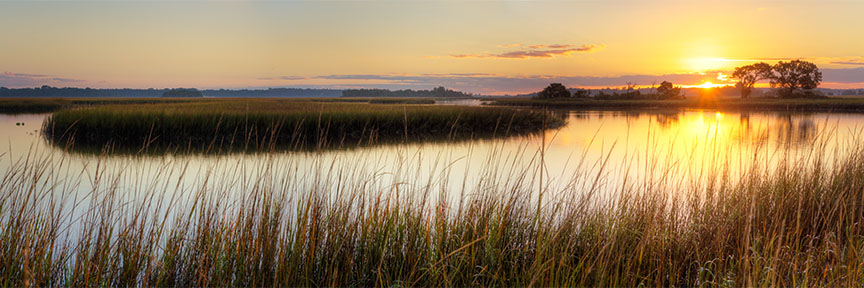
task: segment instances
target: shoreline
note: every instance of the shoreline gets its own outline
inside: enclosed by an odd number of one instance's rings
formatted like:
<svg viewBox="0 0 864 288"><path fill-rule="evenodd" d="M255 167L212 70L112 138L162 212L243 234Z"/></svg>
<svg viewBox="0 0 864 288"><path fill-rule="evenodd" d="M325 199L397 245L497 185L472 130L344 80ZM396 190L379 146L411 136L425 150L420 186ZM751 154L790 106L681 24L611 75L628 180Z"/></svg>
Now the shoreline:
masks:
<svg viewBox="0 0 864 288"><path fill-rule="evenodd" d="M487 106L536 107L608 110L639 109L651 110L672 109L710 109L740 111L796 111L819 112L864 112L864 98L835 98L801 99L758 98L745 100L739 99L725 99L704 101L692 99L680 100L604 100L582 99L541 100L537 99L521 98L519 99L495 99Z"/></svg>

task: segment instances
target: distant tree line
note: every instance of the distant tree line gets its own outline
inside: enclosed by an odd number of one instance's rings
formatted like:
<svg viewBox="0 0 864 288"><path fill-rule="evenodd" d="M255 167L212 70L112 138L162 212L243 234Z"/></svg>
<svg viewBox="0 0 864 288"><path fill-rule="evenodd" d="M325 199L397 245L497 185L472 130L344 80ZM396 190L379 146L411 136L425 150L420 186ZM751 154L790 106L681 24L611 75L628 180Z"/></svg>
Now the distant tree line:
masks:
<svg viewBox="0 0 864 288"><path fill-rule="evenodd" d="M441 98L468 98L473 97L473 94L444 88L445 87L438 87L431 90L413 90L409 89L405 90L370 89L349 89L342 91L342 97L361 97L365 98L386 97L418 97Z"/></svg>
<svg viewBox="0 0 864 288"><path fill-rule="evenodd" d="M864 95L864 89L847 89L843 90L838 94L846 96L857 95Z"/></svg>
<svg viewBox="0 0 864 288"><path fill-rule="evenodd" d="M177 89L173 89L166 91L162 95L162 97L187 98L203 97L203 94L199 90L192 88L179 88Z"/></svg>
<svg viewBox="0 0 864 288"><path fill-rule="evenodd" d="M594 99L603 100L657 100L680 99L684 98L680 87L674 86L671 82L663 81L658 87L649 90L654 90L648 93L644 93L633 83L628 83L627 87L623 89L599 89L597 94L593 95ZM586 98L593 97L590 90L578 88L576 89L569 89L560 83L552 83L543 90L537 93L533 98L538 99L555 99L578 98Z"/></svg>
<svg viewBox="0 0 864 288"><path fill-rule="evenodd" d="M0 86L0 97L90 97L94 98L103 97L159 97L169 89L103 89L81 88L61 88L44 85L40 87L11 89Z"/></svg>
<svg viewBox="0 0 864 288"><path fill-rule="evenodd" d="M0 97L64 97L87 98L112 97L162 97L164 93L172 89L108 89L76 88L66 87L64 88L45 86L30 88L19 88L13 89L0 87ZM342 95L342 90L334 89L283 88L271 88L267 89L224 89L198 90L203 96L212 97L338 97Z"/></svg>
<svg viewBox="0 0 864 288"><path fill-rule="evenodd" d="M267 89L249 89L233 90L229 89L209 90L203 90L202 92L205 96L212 97L340 97L343 91L340 89L322 89L300 88L271 88Z"/></svg>

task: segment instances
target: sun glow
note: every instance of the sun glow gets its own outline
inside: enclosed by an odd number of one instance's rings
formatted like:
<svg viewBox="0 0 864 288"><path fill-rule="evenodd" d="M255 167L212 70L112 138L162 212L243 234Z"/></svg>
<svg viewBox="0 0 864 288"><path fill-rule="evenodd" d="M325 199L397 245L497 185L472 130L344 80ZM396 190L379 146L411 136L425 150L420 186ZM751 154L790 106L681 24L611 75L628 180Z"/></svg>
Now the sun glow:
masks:
<svg viewBox="0 0 864 288"><path fill-rule="evenodd" d="M713 83L709 81L710 82L706 82L698 86L698 87L706 89L712 88L716 87L717 84L713 84Z"/></svg>
<svg viewBox="0 0 864 288"><path fill-rule="evenodd" d="M681 87L686 88L701 88L706 89L717 88L729 86L731 85L727 84L716 84L709 81L705 82L701 84L691 85L681 85Z"/></svg>
<svg viewBox="0 0 864 288"><path fill-rule="evenodd" d="M741 64L741 62L752 62L755 60L741 59L734 59L719 57L694 57L684 59L686 65L685 67L691 71L702 72L721 70L727 70ZM725 80L724 78L719 80ZM724 76L729 76L724 74Z"/></svg>

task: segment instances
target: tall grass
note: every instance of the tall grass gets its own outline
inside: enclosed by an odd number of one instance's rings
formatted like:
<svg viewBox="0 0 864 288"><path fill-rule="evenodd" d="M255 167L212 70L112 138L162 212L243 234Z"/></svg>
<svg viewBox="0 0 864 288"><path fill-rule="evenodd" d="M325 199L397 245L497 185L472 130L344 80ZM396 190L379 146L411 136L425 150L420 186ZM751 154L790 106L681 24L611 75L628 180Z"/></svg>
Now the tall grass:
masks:
<svg viewBox="0 0 864 288"><path fill-rule="evenodd" d="M393 164L394 175L383 179L380 171L364 171L364 163L338 165L322 157L310 166L296 167L272 157L246 164L222 163L228 171L204 167L204 174L194 175L183 158L163 158L148 174L140 173L131 162L111 166L102 157L84 172L70 169L68 156L36 152L12 160L0 179L0 216L4 224L0 236L0 286L83 286L551 286L862 286L864 277L864 146L852 145L830 157L826 138L819 138L808 153L767 162L758 155L734 178L728 174L730 162L722 155L713 155L714 173L682 180L688 167L644 167L647 176L631 176L612 198L597 194L615 165L606 157L574 166L569 186L558 187L534 178L544 167L511 165L517 161L494 150L480 168L463 171L480 176L480 181L451 192L447 174L420 176L409 155ZM311 178L291 173L296 168L313 170ZM626 162L617 164L625 171L641 168ZM534 153L526 145L518 151L521 158ZM180 184L186 177L197 177L193 185ZM542 163L543 153L536 153L532 163ZM536 200L540 191L546 193L540 206Z"/></svg>
<svg viewBox="0 0 864 288"><path fill-rule="evenodd" d="M189 102L192 100L186 99L145 98L47 98L31 97L29 98L0 98L0 113L20 114L29 113L43 113L78 107L84 107L113 104L136 104L159 103L176 103Z"/></svg>
<svg viewBox="0 0 864 288"><path fill-rule="evenodd" d="M318 147L325 145L340 147L361 143L391 141L425 141L437 139L464 139L540 131L545 123L553 127L563 124L563 119L534 111L508 108L476 107L447 107L423 105L387 105L360 103L326 103L261 99L233 99L179 103L132 105L110 105L84 109L67 110L55 112L44 125L43 131L53 142L63 145L73 141L79 147L90 147L97 151L108 144L137 149L148 146L157 147L192 147L201 150L250 149L267 150L271 144L294 149L299 146Z"/></svg>

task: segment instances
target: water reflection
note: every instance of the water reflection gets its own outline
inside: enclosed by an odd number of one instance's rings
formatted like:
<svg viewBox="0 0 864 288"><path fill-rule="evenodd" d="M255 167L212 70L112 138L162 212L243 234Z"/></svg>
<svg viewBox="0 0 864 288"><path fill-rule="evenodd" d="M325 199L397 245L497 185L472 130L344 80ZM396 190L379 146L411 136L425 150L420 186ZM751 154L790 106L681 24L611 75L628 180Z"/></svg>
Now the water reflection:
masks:
<svg viewBox="0 0 864 288"><path fill-rule="evenodd" d="M509 179L525 179L529 182L539 181L541 172L546 174L542 179L552 190L579 193L592 189L611 194L620 190L627 177L651 178L664 169L677 169L662 176L684 182L696 182L701 177L723 173L736 174L757 156L764 163L772 163L778 154L794 155L812 153L815 143L823 143L822 149L830 150L854 144L860 127L864 127L864 114L849 114L758 112L731 113L712 111L560 111L568 120L566 126L538 135L458 141L425 141L322 151L278 151L271 153L224 155L167 155L148 157L68 153L61 147L51 145L42 139L38 130L46 115L0 115L0 147L4 152L0 172L8 172L13 162L25 159L36 151L70 159L65 170L72 175L92 175L94 167L133 167L137 174L123 181L140 181L135 178L157 173L146 168L178 165L221 175L233 174L221 170L225 166L254 168L259 162L285 166L296 179L316 179L327 178L311 167L325 162L332 167L351 167L375 172L367 174L395 181L393 186L424 179L423 183L434 183L438 190L458 194L466 187L477 187L491 174L505 182ZM415 179L399 179L395 175L405 175L409 170L416 175ZM189 176L182 180L194 184L198 176ZM592 183L587 188L572 183ZM583 181L573 181L579 177L590 177ZM87 191L86 180L80 190ZM271 175L276 178L288 176Z"/></svg>
<svg viewBox="0 0 864 288"><path fill-rule="evenodd" d="M757 144L769 138L778 146L790 145L795 146L806 145L818 135L819 129L817 122L831 126L837 124L849 128L864 124L864 115L854 114L843 114L772 112L739 112L732 113L707 111L659 111L655 112L639 111L567 111L568 125L559 131L551 131L546 134L567 139L579 138L586 144L585 135L591 135L591 129L597 129L601 139L624 139L637 133L644 133L652 129L663 138L690 137L711 141L722 138L727 138L740 145ZM707 136L720 137L715 139Z"/></svg>

